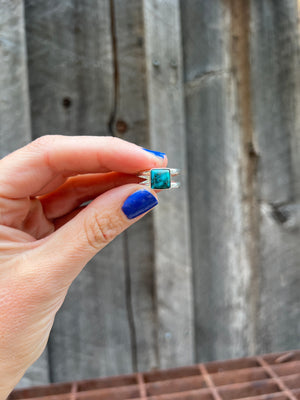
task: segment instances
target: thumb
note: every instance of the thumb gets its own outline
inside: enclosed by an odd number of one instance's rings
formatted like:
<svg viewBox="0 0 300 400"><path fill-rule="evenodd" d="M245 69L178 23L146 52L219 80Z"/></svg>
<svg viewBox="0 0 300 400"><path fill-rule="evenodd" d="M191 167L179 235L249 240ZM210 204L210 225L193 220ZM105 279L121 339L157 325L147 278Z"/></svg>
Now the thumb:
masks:
<svg viewBox="0 0 300 400"><path fill-rule="evenodd" d="M101 195L91 203L71 220L45 239L41 246L39 246L39 261L44 260L48 260L45 267L46 269L48 264L53 273L58 272L60 278L66 278L68 282L72 282L86 264L93 256L110 242L123 231L139 219L148 211L158 204L156 193L150 189L147 189L143 186L136 184L128 184L113 189ZM49 264L50 259L52 265ZM51 271L47 271L50 275Z"/></svg>

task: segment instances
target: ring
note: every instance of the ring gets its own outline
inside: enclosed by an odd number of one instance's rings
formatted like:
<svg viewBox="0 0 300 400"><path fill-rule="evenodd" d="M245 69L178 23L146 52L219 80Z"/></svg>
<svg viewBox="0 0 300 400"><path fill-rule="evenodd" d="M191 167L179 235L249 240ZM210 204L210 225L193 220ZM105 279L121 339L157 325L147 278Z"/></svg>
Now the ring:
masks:
<svg viewBox="0 0 300 400"><path fill-rule="evenodd" d="M154 168L148 171L145 171L137 176L144 179L144 180L141 184L149 186L153 189L160 189L158 190L164 189L179 188L181 183L172 180L173 177L180 174L180 170L173 168Z"/></svg>

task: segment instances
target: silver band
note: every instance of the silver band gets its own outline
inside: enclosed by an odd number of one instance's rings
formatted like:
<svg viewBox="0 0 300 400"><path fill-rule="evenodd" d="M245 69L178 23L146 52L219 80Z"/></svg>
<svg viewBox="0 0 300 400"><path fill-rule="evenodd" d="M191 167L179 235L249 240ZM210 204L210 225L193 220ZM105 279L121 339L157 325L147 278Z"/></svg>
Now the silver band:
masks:
<svg viewBox="0 0 300 400"><path fill-rule="evenodd" d="M169 170L171 175L171 177L176 176L178 176L180 173L181 172L180 169L174 168L155 168L150 170L144 171L141 174L137 175L138 177L147 179L150 178L151 172L153 170Z"/></svg>

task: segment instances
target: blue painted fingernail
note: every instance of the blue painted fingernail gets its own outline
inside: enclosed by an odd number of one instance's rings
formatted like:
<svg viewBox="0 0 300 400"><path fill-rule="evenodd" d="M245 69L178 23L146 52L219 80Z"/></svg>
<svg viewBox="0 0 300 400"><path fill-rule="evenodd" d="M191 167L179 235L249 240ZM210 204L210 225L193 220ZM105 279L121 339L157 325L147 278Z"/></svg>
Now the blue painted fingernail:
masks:
<svg viewBox="0 0 300 400"><path fill-rule="evenodd" d="M143 148L144 150L155 155L156 156L160 158L164 158L166 155L165 153L151 150L144 148Z"/></svg>
<svg viewBox="0 0 300 400"><path fill-rule="evenodd" d="M122 207L122 210L128 219L133 219L151 209L158 204L157 198L148 191L143 189L135 192L128 197L125 201Z"/></svg>

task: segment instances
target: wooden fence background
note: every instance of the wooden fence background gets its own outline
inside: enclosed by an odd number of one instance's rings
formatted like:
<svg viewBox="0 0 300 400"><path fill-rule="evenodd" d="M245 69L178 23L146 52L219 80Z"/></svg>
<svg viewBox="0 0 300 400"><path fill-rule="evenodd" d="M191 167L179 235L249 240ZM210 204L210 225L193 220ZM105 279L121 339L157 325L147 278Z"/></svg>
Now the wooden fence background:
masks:
<svg viewBox="0 0 300 400"><path fill-rule="evenodd" d="M159 208L123 234L92 260L71 287L65 302L58 314L46 350L21 381L22 386L161 368L300 347L300 73L299 0L0 0L0 134L1 156L44 134L97 135L114 135L169 154L170 166L184 169L182 189L162 193Z"/></svg>

